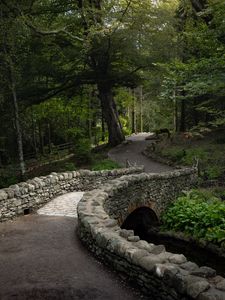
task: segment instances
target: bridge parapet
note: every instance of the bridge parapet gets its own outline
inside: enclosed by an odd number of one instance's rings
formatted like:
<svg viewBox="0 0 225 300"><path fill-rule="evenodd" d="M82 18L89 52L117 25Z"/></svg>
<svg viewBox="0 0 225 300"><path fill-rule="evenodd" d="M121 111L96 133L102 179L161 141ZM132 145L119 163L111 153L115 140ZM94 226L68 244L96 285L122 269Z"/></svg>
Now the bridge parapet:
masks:
<svg viewBox="0 0 225 300"><path fill-rule="evenodd" d="M25 182L23 182L13 185L8 188L0 189L0 222L2 222L20 215L34 211L48 202L57 196L68 192L77 191L85 191L94 189L110 180L117 178L124 175L143 172L143 167L132 167L130 168L113 170L109 171L95 171L83 170L60 173L53 173L47 176L36 177Z"/></svg>
<svg viewBox="0 0 225 300"><path fill-rule="evenodd" d="M118 221L119 225L121 225L129 214L136 209L143 206L151 208L155 212L159 219L167 206L184 190L188 190L196 185L198 176L196 168L185 168L174 171L161 173L145 173L128 176L123 176L116 180L112 183L113 187L117 186L116 193L114 187L109 198L104 202L104 207L107 213ZM125 187L120 182L127 182Z"/></svg>
<svg viewBox="0 0 225 300"><path fill-rule="evenodd" d="M94 254L115 269L125 274L139 285L141 289L153 299L162 300L188 300L193 299L202 300L225 299L225 279L216 275L215 270L207 267L200 267L194 263L187 260L185 256L181 254L174 254L166 251L164 246L160 245L157 246L142 240L131 230L120 229L120 225L132 208L142 205L152 205L151 202L159 204L158 214L160 215L166 206L181 190L190 188L195 184L197 177L196 169L186 169L162 174L147 174L143 173L138 175L123 176L104 185L101 189L97 189L86 193L78 205L78 229L80 238ZM167 199L162 200L166 195Z"/></svg>

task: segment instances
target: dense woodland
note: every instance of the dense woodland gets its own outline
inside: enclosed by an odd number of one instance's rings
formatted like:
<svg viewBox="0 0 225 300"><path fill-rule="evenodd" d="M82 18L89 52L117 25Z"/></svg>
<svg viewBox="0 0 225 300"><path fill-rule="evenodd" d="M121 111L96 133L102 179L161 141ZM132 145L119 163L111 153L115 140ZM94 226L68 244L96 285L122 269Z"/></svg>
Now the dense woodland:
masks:
<svg viewBox="0 0 225 300"><path fill-rule="evenodd" d="M136 132L156 130L162 128L167 128L172 132L199 132L225 126L225 0L123 0L119 1L95 0L64 1L60 0L0 0L0 113L1 117L0 128L0 165L5 167L19 162L22 176L26 171L26 161L30 158L39 158L60 149L59 145L68 145L79 157L88 155L92 147L107 142L112 146L121 143L126 135Z"/></svg>

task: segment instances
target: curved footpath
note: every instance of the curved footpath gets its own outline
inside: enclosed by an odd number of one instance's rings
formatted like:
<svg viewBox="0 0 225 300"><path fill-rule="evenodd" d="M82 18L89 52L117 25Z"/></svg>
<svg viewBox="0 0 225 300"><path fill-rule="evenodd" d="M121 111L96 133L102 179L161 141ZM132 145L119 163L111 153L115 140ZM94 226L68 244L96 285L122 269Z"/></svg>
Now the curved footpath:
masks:
<svg viewBox="0 0 225 300"><path fill-rule="evenodd" d="M159 173L160 172L171 171L173 168L169 166L156 162L148 158L142 154L142 153L148 145L152 143L152 141L150 140L145 140L146 137L149 136L149 133L142 133L138 134L134 134L127 138L127 142L120 145L116 147L109 152L109 158L110 158L115 161L124 166L126 166L127 159L132 165L143 165L145 169L145 172Z"/></svg>
<svg viewBox="0 0 225 300"><path fill-rule="evenodd" d="M46 299L63 300L82 299L86 300L95 299L124 299L128 300L139 299L145 299L145 297L122 281L116 274L110 271L94 258L90 254L80 242L74 232L77 226L77 220L74 218L76 213L76 206L83 193L78 193L74 192L58 197L39 210L37 215L30 215L18 218L12 221L8 221L0 224L0 300L6 300L10 299L19 300L32 299L37 300ZM144 135L131 137L132 143L118 147L110 152L109 156L117 161L123 162L127 159L132 163L145 165L146 171L158 172L168 170L172 168L153 162L141 155L141 152L148 142L144 140Z"/></svg>

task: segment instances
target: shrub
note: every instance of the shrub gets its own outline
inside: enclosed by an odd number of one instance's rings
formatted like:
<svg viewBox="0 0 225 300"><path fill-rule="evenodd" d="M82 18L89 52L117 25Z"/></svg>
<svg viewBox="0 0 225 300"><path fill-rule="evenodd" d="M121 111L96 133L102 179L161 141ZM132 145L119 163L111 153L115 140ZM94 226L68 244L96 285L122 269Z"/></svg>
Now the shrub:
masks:
<svg viewBox="0 0 225 300"><path fill-rule="evenodd" d="M185 155L182 159L182 163L189 165L192 165L194 161L195 158L199 159L200 161L204 161L206 160L208 156L207 152L203 149L199 147L200 148L186 149L185 151Z"/></svg>
<svg viewBox="0 0 225 300"><path fill-rule="evenodd" d="M202 239L219 244L225 241L225 204L218 199L209 194L208 195L200 191L196 190L193 190L178 198L167 210L164 214L162 218L163 224L162 228L167 230L180 231L192 236L198 239Z"/></svg>
<svg viewBox="0 0 225 300"><path fill-rule="evenodd" d="M204 174L207 178L211 180L211 179L215 179L221 176L222 176L222 175L224 171L224 167L220 165L221 166L217 165L213 165L211 166L207 166L207 167L204 172Z"/></svg>
<svg viewBox="0 0 225 300"><path fill-rule="evenodd" d="M76 170L76 167L74 163L72 162L66 162L64 166L65 170L68 171L72 171Z"/></svg>
<svg viewBox="0 0 225 300"><path fill-rule="evenodd" d="M215 188L214 188L213 192L215 195L216 196L222 200L225 200L225 188L223 187L217 187Z"/></svg>
<svg viewBox="0 0 225 300"><path fill-rule="evenodd" d="M224 146L219 147L214 145L205 145L192 148L187 148L189 147L184 148L181 146L170 146L168 145L166 149L161 150L160 156L161 155L178 164L186 165L191 166L194 162L196 157L199 160L200 172L203 178L211 180L215 179L222 178L225 173L225 166L224 153L225 149Z"/></svg>
<svg viewBox="0 0 225 300"><path fill-rule="evenodd" d="M120 168L120 165L117 163L109 159L102 159L104 160L96 161L94 162L92 166L91 170L95 171L104 170L110 170L118 168Z"/></svg>
<svg viewBox="0 0 225 300"><path fill-rule="evenodd" d="M185 155L185 150L179 147L170 147L172 148L163 149L162 151L162 155L166 157L172 161L174 162L178 162L178 163L182 161L182 160Z"/></svg>

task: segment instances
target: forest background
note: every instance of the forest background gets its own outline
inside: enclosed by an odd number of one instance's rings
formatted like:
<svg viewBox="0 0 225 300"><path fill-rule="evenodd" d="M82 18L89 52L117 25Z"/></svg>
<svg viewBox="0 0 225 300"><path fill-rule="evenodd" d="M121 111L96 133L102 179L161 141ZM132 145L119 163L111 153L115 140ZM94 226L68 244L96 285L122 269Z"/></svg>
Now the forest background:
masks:
<svg viewBox="0 0 225 300"><path fill-rule="evenodd" d="M179 162L190 164L196 156L207 164L203 175L209 178L224 178L225 170L224 148L225 142L224 124L225 98L225 0L145 0L141 1L131 0L112 1L100 0L72 0L68 1L56 0L27 0L15 1L2 0L0 4L0 116L0 154L1 176L0 185L5 186L18 180L19 175L25 176L36 162L59 159L70 152L75 154L75 164L79 165L92 159L91 149L95 146L108 142L110 146L119 145L128 134L146 131L151 132L165 127L172 132L175 139L184 132L200 141L194 150L186 149L192 147L189 142L185 145L171 144L157 147L159 154ZM207 151L202 142L207 132L207 139ZM66 168L75 168L69 161Z"/></svg>

